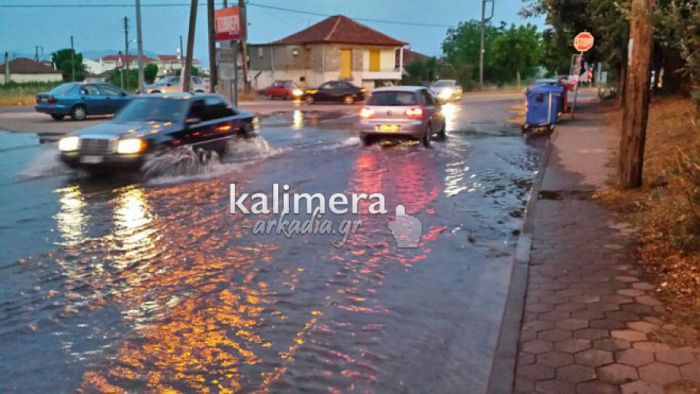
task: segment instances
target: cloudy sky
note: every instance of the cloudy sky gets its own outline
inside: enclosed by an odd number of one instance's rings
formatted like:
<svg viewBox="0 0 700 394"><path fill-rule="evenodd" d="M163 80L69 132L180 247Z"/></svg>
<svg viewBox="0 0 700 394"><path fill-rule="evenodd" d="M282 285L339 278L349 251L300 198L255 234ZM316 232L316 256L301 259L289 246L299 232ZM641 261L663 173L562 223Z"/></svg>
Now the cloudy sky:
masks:
<svg viewBox="0 0 700 394"><path fill-rule="evenodd" d="M269 42L283 37L324 19L324 15L344 14L348 17L405 22L410 25L402 25L368 21L361 22L398 39L408 42L415 50L432 55L441 55L440 46L448 26L455 25L460 21L480 18L480 0L250 0L248 9L249 23L249 41L255 43ZM132 0L0 0L0 50L12 53L34 53L34 45L41 45L46 53L70 46L70 35L74 36L76 50L81 51L124 49L123 16L128 17L132 24L129 35L135 39L135 15ZM145 49L158 53L175 53L179 46L179 35L186 36L189 11L188 0L142 0L143 40ZM517 24L531 22L543 27L542 19L522 20L517 13L523 5L522 0L496 0L494 20ZM194 55L207 63L205 0L200 0ZM265 6L286 8L301 11L294 12L270 8ZM416 25L421 23L440 25L435 27ZM50 4L68 7L45 7ZM134 41L130 46L134 52L136 46ZM217 0L217 6L221 6L223 0Z"/></svg>

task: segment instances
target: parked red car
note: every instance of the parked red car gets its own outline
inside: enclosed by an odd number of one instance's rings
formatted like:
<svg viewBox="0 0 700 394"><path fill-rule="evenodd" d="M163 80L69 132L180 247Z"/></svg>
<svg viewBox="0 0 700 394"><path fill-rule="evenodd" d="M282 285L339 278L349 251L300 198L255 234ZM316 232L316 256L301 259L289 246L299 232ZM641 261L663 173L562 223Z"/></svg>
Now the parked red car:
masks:
<svg viewBox="0 0 700 394"><path fill-rule="evenodd" d="M289 99L300 99L304 92L292 81L290 80L277 80L272 85L265 89L265 93L270 99L281 98L286 100Z"/></svg>

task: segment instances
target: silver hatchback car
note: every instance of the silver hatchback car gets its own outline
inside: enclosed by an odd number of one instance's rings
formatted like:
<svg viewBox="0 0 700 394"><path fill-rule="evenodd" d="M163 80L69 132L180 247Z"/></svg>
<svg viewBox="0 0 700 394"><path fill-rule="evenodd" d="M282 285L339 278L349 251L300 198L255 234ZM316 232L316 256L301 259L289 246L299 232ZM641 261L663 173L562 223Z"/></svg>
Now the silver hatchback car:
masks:
<svg viewBox="0 0 700 394"><path fill-rule="evenodd" d="M397 136L407 136L421 141L426 146L430 145L431 138L435 135L443 137L445 133L445 119L440 106L435 98L427 88L419 86L395 86L375 89L360 112L359 135L364 144L369 144L373 138L377 138Z"/></svg>

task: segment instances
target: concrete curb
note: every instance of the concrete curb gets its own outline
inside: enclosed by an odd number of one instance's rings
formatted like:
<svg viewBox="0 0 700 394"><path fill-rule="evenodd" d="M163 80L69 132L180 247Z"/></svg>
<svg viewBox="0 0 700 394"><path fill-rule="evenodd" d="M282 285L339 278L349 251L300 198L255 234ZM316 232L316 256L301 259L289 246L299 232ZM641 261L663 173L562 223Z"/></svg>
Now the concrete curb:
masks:
<svg viewBox="0 0 700 394"><path fill-rule="evenodd" d="M532 244L532 234L539 193L550 157L552 149L551 135L544 150L538 172L532 187L526 208L524 221L516 245L513 268L497 344L486 392L491 394L512 393L515 379L515 370L518 351L518 344L522 321L529 270L530 255Z"/></svg>

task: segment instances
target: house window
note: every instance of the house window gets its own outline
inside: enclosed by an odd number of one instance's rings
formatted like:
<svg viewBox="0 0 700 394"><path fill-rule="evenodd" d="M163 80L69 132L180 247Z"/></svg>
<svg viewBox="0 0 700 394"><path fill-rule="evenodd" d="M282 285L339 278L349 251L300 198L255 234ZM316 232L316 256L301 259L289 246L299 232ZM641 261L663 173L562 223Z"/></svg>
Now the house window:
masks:
<svg viewBox="0 0 700 394"><path fill-rule="evenodd" d="M292 51L292 55L294 56L298 56L299 54L299 52L297 48L294 48Z"/></svg>
<svg viewBox="0 0 700 394"><path fill-rule="evenodd" d="M264 54L264 52L263 47L258 47L258 56L259 58L263 58Z"/></svg>
<svg viewBox="0 0 700 394"><path fill-rule="evenodd" d="M352 49L341 49L340 58L340 79L352 79Z"/></svg>
<svg viewBox="0 0 700 394"><path fill-rule="evenodd" d="M374 49L369 51L369 71L373 72L377 72L380 71L380 50L376 49Z"/></svg>

